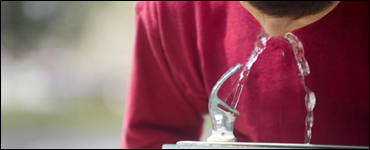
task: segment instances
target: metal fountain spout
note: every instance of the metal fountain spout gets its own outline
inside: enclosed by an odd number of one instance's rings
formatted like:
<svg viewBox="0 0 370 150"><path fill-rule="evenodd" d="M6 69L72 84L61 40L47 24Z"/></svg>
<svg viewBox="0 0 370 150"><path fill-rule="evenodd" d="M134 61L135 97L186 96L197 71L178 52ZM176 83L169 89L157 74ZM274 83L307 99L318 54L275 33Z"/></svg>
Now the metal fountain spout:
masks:
<svg viewBox="0 0 370 150"><path fill-rule="evenodd" d="M206 139L209 142L236 142L237 140L233 133L234 127L235 117L233 114L241 115L239 111L233 108L220 99L217 94L224 82L237 72L239 71L242 65L241 64L237 64L237 65L231 68L225 73L223 75L214 86L210 95L208 107L212 122L212 135ZM226 111L221 109L220 106L224 107L225 109L229 111L229 112Z"/></svg>

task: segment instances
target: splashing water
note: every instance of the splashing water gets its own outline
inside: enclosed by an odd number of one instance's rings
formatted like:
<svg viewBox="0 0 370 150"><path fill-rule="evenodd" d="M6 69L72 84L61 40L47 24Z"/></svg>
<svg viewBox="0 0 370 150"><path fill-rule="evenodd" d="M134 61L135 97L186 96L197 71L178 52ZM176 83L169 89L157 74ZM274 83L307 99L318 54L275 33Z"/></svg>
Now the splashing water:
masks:
<svg viewBox="0 0 370 150"><path fill-rule="evenodd" d="M226 102L232 92L235 90L234 98L233 99L231 103L231 107L232 107L235 109L237 105L240 98L241 93L243 88L244 83L250 72L250 70L252 66L257 59L258 57L263 51L266 47L268 41L271 37L262 29L260 33L257 37L257 41L254 44L254 49L251 53L242 71L239 76L239 78L235 81L230 89L226 95L224 99L225 101Z"/></svg>
<svg viewBox="0 0 370 150"><path fill-rule="evenodd" d="M315 106L316 102L316 98L314 93L305 85L305 81L304 76L307 76L310 72L308 64L304 56L304 49L302 44L295 35L290 32L282 36L278 37L291 44L295 56L296 62L297 67L299 71L298 77L301 84L306 93L305 100L305 104L307 111L307 115L305 121L305 137L304 144L310 144L312 136L312 129L314 121L313 116L313 110ZM260 34L257 36L257 40L254 44L254 49L251 53L239 77L232 85L232 86L226 95L224 99L225 103L227 101L231 93L235 90L235 94L231 103L231 107L235 109L238 103L243 87L244 83L248 76L250 72L251 67L255 62L260 54L266 49L267 42L271 37L262 29Z"/></svg>
<svg viewBox="0 0 370 150"><path fill-rule="evenodd" d="M310 72L310 70L307 62L304 56L304 49L302 44L295 35L289 32L290 33L288 33L284 35L284 39L292 45L292 49L293 49L297 65L299 72L298 76L301 84L306 93L305 100L305 104L307 112L305 123L306 130L305 139L304 143L309 145L312 137L312 129L314 121L313 114L313 110L315 106L316 102L316 98L314 92L313 92L305 85L305 81L304 76L307 76Z"/></svg>

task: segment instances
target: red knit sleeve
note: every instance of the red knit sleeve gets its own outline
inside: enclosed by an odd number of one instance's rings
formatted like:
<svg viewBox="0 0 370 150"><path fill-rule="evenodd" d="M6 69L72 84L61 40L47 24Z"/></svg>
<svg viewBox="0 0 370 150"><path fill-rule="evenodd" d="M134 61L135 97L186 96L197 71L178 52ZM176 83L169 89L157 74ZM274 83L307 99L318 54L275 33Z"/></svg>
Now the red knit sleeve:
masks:
<svg viewBox="0 0 370 150"><path fill-rule="evenodd" d="M163 144L173 144L181 140L199 140L201 132L203 120L201 115L196 111L188 101L187 97L176 83L173 76L169 62L163 50L158 30L157 13L156 2L136 2L135 7L136 10L135 23L136 32L135 30L134 56L131 71L128 95L126 101L126 107L125 111L122 135L121 148L161 148Z"/></svg>

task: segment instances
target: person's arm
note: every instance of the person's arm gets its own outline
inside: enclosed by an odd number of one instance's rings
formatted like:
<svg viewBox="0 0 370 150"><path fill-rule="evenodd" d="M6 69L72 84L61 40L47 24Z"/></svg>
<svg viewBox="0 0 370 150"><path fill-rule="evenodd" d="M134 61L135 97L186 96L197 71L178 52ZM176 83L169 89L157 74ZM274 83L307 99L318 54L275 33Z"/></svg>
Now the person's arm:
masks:
<svg viewBox="0 0 370 150"><path fill-rule="evenodd" d="M161 148L163 144L173 144L181 140L199 140L201 133L203 118L192 106L187 97L176 82L173 74L172 69L163 49L159 32L158 25L155 2L136 2L135 6L136 12L135 24L136 30L136 34L134 48L134 54L126 106L124 117L123 129L122 134L121 148Z"/></svg>

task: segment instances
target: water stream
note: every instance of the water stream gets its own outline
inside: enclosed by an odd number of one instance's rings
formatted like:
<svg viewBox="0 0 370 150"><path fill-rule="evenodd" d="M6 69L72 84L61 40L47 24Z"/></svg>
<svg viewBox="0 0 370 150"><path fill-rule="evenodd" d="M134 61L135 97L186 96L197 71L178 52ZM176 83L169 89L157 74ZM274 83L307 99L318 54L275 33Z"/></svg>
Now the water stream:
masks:
<svg viewBox="0 0 370 150"><path fill-rule="evenodd" d="M306 86L304 77L308 75L310 72L309 66L304 56L304 49L302 44L295 35L289 32L290 33L288 33L284 35L284 39L290 43L294 52L295 57L298 70L299 70L299 74L298 75L301 86L302 86L306 93L305 100L305 104L307 112L305 123L305 126L306 130L304 143L309 145L312 137L312 128L314 123L313 112L316 102L316 98L314 92L313 92Z"/></svg>
<svg viewBox="0 0 370 150"><path fill-rule="evenodd" d="M257 39L255 43L254 44L254 48L249 57L242 71L239 76L239 77L232 85L232 86L224 98L225 102L227 101L230 95L234 90L234 95L233 99L231 103L231 107L232 107L235 109L239 101L240 97L243 87L244 83L248 76L250 72L250 70L252 66L258 58L258 57L266 48L267 43L271 36L270 36L263 30L261 30L261 32L257 37Z"/></svg>
<svg viewBox="0 0 370 150"><path fill-rule="evenodd" d="M307 112L305 123L305 137L304 144L310 144L312 136L312 129L314 121L313 114L313 110L315 106L316 102L316 98L314 93L305 85L305 79L304 77L308 75L310 71L308 64L304 56L304 49L302 44L295 35L290 32L282 36L278 37L278 38L283 40L291 44L295 57L297 67L299 71L298 75L300 84L306 93L305 100L305 104ZM257 36L257 40L254 44L254 48L250 55L250 56L238 78L232 85L232 86L226 95L224 99L226 103L230 95L234 92L234 96L231 103L231 107L236 108L239 101L240 97L244 84L244 83L248 76L250 72L252 65L257 61L258 57L266 48L268 40L272 38L261 29L261 33Z"/></svg>

